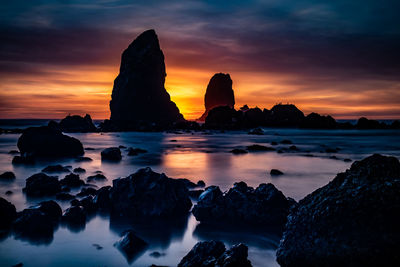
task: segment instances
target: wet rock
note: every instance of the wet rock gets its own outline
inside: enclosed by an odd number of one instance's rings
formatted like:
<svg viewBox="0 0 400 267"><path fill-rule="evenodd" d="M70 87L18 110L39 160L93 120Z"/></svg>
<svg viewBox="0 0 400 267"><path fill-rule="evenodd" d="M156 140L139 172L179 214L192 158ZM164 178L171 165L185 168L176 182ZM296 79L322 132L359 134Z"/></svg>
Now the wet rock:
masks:
<svg viewBox="0 0 400 267"><path fill-rule="evenodd" d="M110 196L111 200L111 208L114 213L127 216L140 217L170 217L187 214L192 205L189 196L187 187L183 181L169 178L164 174L155 173L149 168L144 168L125 178L120 178L113 180L113 185Z"/></svg>
<svg viewBox="0 0 400 267"><path fill-rule="evenodd" d="M120 250L122 254L126 257L128 263L132 263L134 259L138 256L143 252L144 252L148 245L146 242L137 236L135 234L133 230L128 230L123 233L123 234L120 240L117 241L114 245L116 248Z"/></svg>
<svg viewBox="0 0 400 267"><path fill-rule="evenodd" d="M4 193L7 195L12 195L13 193L13 192L9 190Z"/></svg>
<svg viewBox="0 0 400 267"><path fill-rule="evenodd" d="M104 182L102 181L107 181L107 179L103 174L97 173L99 174L96 174L92 176L88 176L87 178L87 182L98 181Z"/></svg>
<svg viewBox="0 0 400 267"><path fill-rule="evenodd" d="M116 161L120 161L122 158L120 149L117 147L109 147L111 148L107 148L102 151L101 152L101 159L103 160Z"/></svg>
<svg viewBox="0 0 400 267"><path fill-rule="evenodd" d="M128 153L129 156L135 156L142 153L146 153L148 151L143 149L137 148L129 148Z"/></svg>
<svg viewBox="0 0 400 267"><path fill-rule="evenodd" d="M293 200L287 198L277 189L271 184L261 184L256 189L249 187L244 182L234 183L234 187L230 189L227 193L223 194L217 185L206 188L205 192L201 194L197 203L193 208L192 212L198 221L205 223L217 224L221 223L251 225L257 225L281 231L286 222L286 218L293 203Z"/></svg>
<svg viewBox="0 0 400 267"><path fill-rule="evenodd" d="M139 35L122 54L120 69L120 73L115 80L110 103L111 116L110 123L115 125L121 129L136 129L140 128L140 124L166 126L176 122L184 120L175 103L170 100L170 96L165 89L164 85L166 73L165 71L164 56L160 48L158 38L154 30L148 30Z"/></svg>
<svg viewBox="0 0 400 267"><path fill-rule="evenodd" d="M12 223L16 217L16 209L14 205L3 198L0 197L0 233L4 230L10 227Z"/></svg>
<svg viewBox="0 0 400 267"><path fill-rule="evenodd" d="M97 212L97 206L94 202L94 198L91 196L86 196L80 200L80 206L82 206L87 214L94 213L96 210Z"/></svg>
<svg viewBox="0 0 400 267"><path fill-rule="evenodd" d="M264 131L260 128L255 128L248 132L249 135L264 135Z"/></svg>
<svg viewBox="0 0 400 267"><path fill-rule="evenodd" d="M233 266L248 267L252 266L250 261L247 259L248 255L248 249L246 245L242 244L235 245L230 249L226 251L225 245L220 241L204 241L202 242L198 242L186 256L182 259L178 265L178 267L204 266L215 267L224 267Z"/></svg>
<svg viewBox="0 0 400 267"><path fill-rule="evenodd" d="M45 201L36 206L26 209L25 209L17 214L17 217L13 225L13 229L14 233L17 238L26 239L33 242L47 243L52 240L54 230L57 226L62 213L60 206L56 202L52 201Z"/></svg>
<svg viewBox="0 0 400 267"><path fill-rule="evenodd" d="M232 154L247 154L248 152L248 151L244 149L239 149L237 148L230 151Z"/></svg>
<svg viewBox="0 0 400 267"><path fill-rule="evenodd" d="M86 171L84 168L78 167L74 169L73 172L76 173L85 173Z"/></svg>
<svg viewBox="0 0 400 267"><path fill-rule="evenodd" d="M84 154L83 146L79 140L69 136L65 135L59 130L55 128L46 126L40 127L31 127L26 129L22 134L18 140L17 145L21 153L21 156L26 157L30 156L35 157L47 157L51 158L58 157L72 157L79 156Z"/></svg>
<svg viewBox="0 0 400 267"><path fill-rule="evenodd" d="M97 129L93 123L90 115L88 114L87 114L83 117L82 117L78 115L69 115L60 121L59 126L61 130L61 131L66 132L84 132L82 133L89 132L93 132L97 131Z"/></svg>
<svg viewBox="0 0 400 267"><path fill-rule="evenodd" d="M86 213L83 207L81 206L71 206L71 207L67 209L64 213L62 217L63 222L64 222L71 225L85 225L86 221Z"/></svg>
<svg viewBox="0 0 400 267"><path fill-rule="evenodd" d="M248 146L247 145L247 150L252 152L263 151L275 151L275 148L265 146L256 144Z"/></svg>
<svg viewBox="0 0 400 267"><path fill-rule="evenodd" d="M354 162L349 170L343 173L339 173L332 181L323 187L318 189L300 201L297 207L291 211L286 228L277 253L277 260L281 266L396 266L400 264L400 259L397 252L400 241L400 184L400 164L397 158L383 156L375 154L360 161Z"/></svg>
<svg viewBox="0 0 400 267"><path fill-rule="evenodd" d="M24 189L22 190L29 196L37 197L49 195L54 195L61 191L61 187L57 177L53 176L49 176L43 173L37 173L26 179L26 184Z"/></svg>
<svg viewBox="0 0 400 267"><path fill-rule="evenodd" d="M97 192L97 190L96 189L91 187L86 187L88 188L82 188L82 190L76 195L79 197L89 196L90 195L95 196Z"/></svg>
<svg viewBox="0 0 400 267"><path fill-rule="evenodd" d="M110 191L111 193L111 186L105 186L96 191L98 192L96 194L96 195L93 201L97 208L102 211L109 211L111 206Z"/></svg>
<svg viewBox="0 0 400 267"><path fill-rule="evenodd" d="M65 166L59 165L50 165L48 166L43 169L42 168L42 172L50 173L59 172L70 172L69 168Z"/></svg>
<svg viewBox="0 0 400 267"><path fill-rule="evenodd" d="M89 162L94 161L89 157L85 157L81 156L77 158L76 157L75 162Z"/></svg>
<svg viewBox="0 0 400 267"><path fill-rule="evenodd" d="M217 73L210 80L206 90L205 97L205 111L199 119L200 121L204 121L208 115L209 111L216 107L223 106L227 106L234 109L235 101L234 96L234 92L232 88L232 81L229 74Z"/></svg>
<svg viewBox="0 0 400 267"><path fill-rule="evenodd" d="M67 186L73 188L79 187L84 185L86 183L82 180L81 180L79 175L71 173L71 174L66 175L65 178L64 178L60 180L60 184L63 186Z"/></svg>
<svg viewBox="0 0 400 267"><path fill-rule="evenodd" d="M23 156L14 156L12 160L12 164L33 164L35 161L33 157L31 156L25 155L27 156L21 157Z"/></svg>
<svg viewBox="0 0 400 267"><path fill-rule="evenodd" d="M271 169L270 174L272 176L279 176L285 174L283 172L277 169Z"/></svg>
<svg viewBox="0 0 400 267"><path fill-rule="evenodd" d="M75 198L73 195L66 193L61 192L61 193L56 194L56 198L57 200L66 201L71 200Z"/></svg>
<svg viewBox="0 0 400 267"><path fill-rule="evenodd" d="M192 198L197 200L199 197L204 191L205 190L190 190L189 192L189 196Z"/></svg>
<svg viewBox="0 0 400 267"><path fill-rule="evenodd" d="M0 180L14 180L16 178L14 173L9 171L8 171L6 172L5 172L1 174L0 175Z"/></svg>

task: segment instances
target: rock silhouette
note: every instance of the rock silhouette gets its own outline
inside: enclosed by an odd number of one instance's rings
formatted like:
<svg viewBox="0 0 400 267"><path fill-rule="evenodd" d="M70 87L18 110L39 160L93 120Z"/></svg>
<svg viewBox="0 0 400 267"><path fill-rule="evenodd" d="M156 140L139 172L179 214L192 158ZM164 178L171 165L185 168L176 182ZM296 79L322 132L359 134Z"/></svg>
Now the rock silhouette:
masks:
<svg viewBox="0 0 400 267"><path fill-rule="evenodd" d="M78 115L69 115L60 121L59 126L62 132L95 132L97 129L93 123L90 115L88 114L87 114L83 117L82 117Z"/></svg>
<svg viewBox="0 0 400 267"><path fill-rule="evenodd" d="M229 74L217 73L210 80L206 90L205 97L205 111L199 120L204 122L210 110L216 107L221 106L227 106L234 109L235 101L234 96L234 92L232 88L232 81Z"/></svg>
<svg viewBox="0 0 400 267"><path fill-rule="evenodd" d="M277 261L282 266L400 266L400 258L397 253L400 240L400 195L400 164L397 158L383 156L376 154L359 161L354 162L349 170L343 173L339 173L331 182L300 200L298 206L292 210L288 217L288 222L277 253Z"/></svg>
<svg viewBox="0 0 400 267"><path fill-rule="evenodd" d="M115 80L110 103L110 107L111 113L110 122L123 130L139 129L142 124L148 125L155 124L161 126L166 126L176 122L184 120L177 107L171 100L169 95L164 86L165 78L166 74L164 60L164 55L160 47L158 38L154 30L147 30L138 36L123 53L121 59L120 72Z"/></svg>

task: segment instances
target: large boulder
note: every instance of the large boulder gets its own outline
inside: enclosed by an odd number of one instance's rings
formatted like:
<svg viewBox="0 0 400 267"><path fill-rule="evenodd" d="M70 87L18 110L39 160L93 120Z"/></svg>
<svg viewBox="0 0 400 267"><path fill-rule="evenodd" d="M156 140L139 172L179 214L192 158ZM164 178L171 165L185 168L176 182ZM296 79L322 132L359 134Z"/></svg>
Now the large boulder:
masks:
<svg viewBox="0 0 400 267"><path fill-rule="evenodd" d="M43 126L41 127L31 127L26 129L19 138L17 145L23 157L29 157L27 156L38 157L72 157L82 155L84 154L83 146L79 140L69 136L62 134L62 132L56 128L47 126Z"/></svg>
<svg viewBox="0 0 400 267"><path fill-rule="evenodd" d="M192 206L189 196L188 190L183 181L169 178L165 174L161 174L154 172L149 168L143 168L125 178L120 178L113 180L113 186L110 193L111 205L111 211L115 214L124 216L139 217L170 217L187 214Z"/></svg>
<svg viewBox="0 0 400 267"><path fill-rule="evenodd" d="M16 216L16 209L14 205L3 198L0 197L0 234L2 230L9 228L11 224L14 220Z"/></svg>
<svg viewBox="0 0 400 267"><path fill-rule="evenodd" d="M271 126L296 127L300 125L304 118L304 116L303 112L298 109L295 105L291 104L277 104L269 111L265 111L266 119L266 125Z"/></svg>
<svg viewBox="0 0 400 267"><path fill-rule="evenodd" d="M205 192L201 194L197 203L193 208L192 212L198 221L202 223L215 224L227 224L250 225L255 225L281 231L286 222L286 218L294 201L285 197L282 192L277 189L271 184L260 184L256 189L249 187L244 182L234 183L234 187L230 189L227 193L223 194L217 185L206 188Z"/></svg>
<svg viewBox="0 0 400 267"><path fill-rule="evenodd" d="M339 173L331 182L302 199L289 216L287 225L277 253L277 262L283 266L400 266L400 257L398 253L400 241L400 164L398 159L375 154L360 161L354 162L349 170L343 173Z"/></svg>
<svg viewBox="0 0 400 267"><path fill-rule="evenodd" d="M204 121L207 116L209 111L214 108L220 106L227 106L234 109L235 101L234 96L234 92L232 88L232 81L229 74L217 73L210 80L206 90L205 97L205 111L199 119L200 121Z"/></svg>
<svg viewBox="0 0 400 267"><path fill-rule="evenodd" d="M252 266L250 261L247 259L248 255L248 249L246 245L242 244L235 245L230 249L226 251L225 245L220 241L210 241L198 242L184 258L182 259L178 265L178 267L230 267L238 266L243 267L248 267Z"/></svg>
<svg viewBox="0 0 400 267"><path fill-rule="evenodd" d="M61 191L61 187L57 177L53 176L49 176L44 173L38 173L33 175L26 179L26 184L24 189L23 187L23 190L28 196L39 197L51 195L54 195Z"/></svg>
<svg viewBox="0 0 400 267"><path fill-rule="evenodd" d="M62 211L58 204L53 201L45 201L36 206L25 209L21 212L19 212L15 221L13 225L13 229L14 233L17 238L26 239L30 241L41 242L47 243L52 240L54 230L55 230L61 217Z"/></svg>
<svg viewBox="0 0 400 267"><path fill-rule="evenodd" d="M183 117L176 105L171 99L164 86L165 78L166 74L164 60L164 56L159 44L158 38L154 30L147 30L138 36L123 53L121 59L120 72L115 80L110 103L111 116L110 119L111 124L119 126L120 129L137 129L141 123L163 125L169 125L172 123L183 120Z"/></svg>
<svg viewBox="0 0 400 267"><path fill-rule="evenodd" d="M78 115L69 115L60 121L59 125L60 129L64 132L95 132L97 129L95 125L94 125L90 115L88 114L87 114L83 117L82 117Z"/></svg>

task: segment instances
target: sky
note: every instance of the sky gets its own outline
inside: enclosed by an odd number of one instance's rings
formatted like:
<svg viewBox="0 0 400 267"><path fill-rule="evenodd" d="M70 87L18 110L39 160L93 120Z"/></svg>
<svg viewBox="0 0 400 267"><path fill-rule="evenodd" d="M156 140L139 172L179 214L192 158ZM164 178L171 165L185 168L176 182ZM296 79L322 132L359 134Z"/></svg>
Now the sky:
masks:
<svg viewBox="0 0 400 267"><path fill-rule="evenodd" d="M277 103L293 103L305 113L316 112L325 115L329 114L338 119L351 119L363 116L378 119L400 119L400 1L394 0L324 0L192 1L156 0L136 1L111 0L93 1L82 1L0 0L0 118L62 118L69 114L91 114L94 119L110 118L109 105L114 78L118 75L121 53L140 33L148 29L156 29L164 55L167 75L165 87L187 120L198 118L204 112L204 95L209 79L217 72L229 73L232 77L237 109L244 104L269 109Z"/></svg>

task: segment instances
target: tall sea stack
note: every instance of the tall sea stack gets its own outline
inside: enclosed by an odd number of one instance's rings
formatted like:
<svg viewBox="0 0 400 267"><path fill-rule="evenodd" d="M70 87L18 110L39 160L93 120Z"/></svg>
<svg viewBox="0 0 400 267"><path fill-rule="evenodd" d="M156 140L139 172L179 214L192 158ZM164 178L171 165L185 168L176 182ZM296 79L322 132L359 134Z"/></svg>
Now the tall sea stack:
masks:
<svg viewBox="0 0 400 267"><path fill-rule="evenodd" d="M205 99L205 111L199 119L200 121L204 121L207 116L209 111L214 108L220 106L229 106L230 108L234 108L235 101L234 98L234 93L232 87L232 81L229 74L217 73L210 80L206 90Z"/></svg>
<svg viewBox="0 0 400 267"><path fill-rule="evenodd" d="M121 59L120 72L115 80L110 103L111 116L110 121L121 129L137 129L140 125L147 124L154 124L158 126L164 127L176 122L185 120L174 102L172 102L169 95L164 86L166 73L165 69L164 56L159 44L158 38L154 30L147 30L138 36L123 53Z"/></svg>

